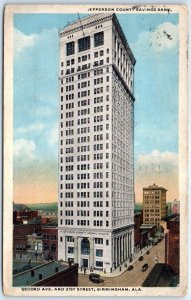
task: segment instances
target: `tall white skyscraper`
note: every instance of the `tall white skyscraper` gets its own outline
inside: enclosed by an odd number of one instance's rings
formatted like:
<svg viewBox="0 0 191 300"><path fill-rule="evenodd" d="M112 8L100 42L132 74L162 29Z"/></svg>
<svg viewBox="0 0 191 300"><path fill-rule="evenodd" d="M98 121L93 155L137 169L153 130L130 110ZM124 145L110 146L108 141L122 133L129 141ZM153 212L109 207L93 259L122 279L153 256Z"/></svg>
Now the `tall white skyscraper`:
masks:
<svg viewBox="0 0 191 300"><path fill-rule="evenodd" d="M121 27L115 14L101 14L91 15L72 23L59 31L60 41L60 125L59 148L59 201L58 205L59 217L58 230L59 234L58 251L58 258L67 261L72 260L85 268L103 270L110 273L123 262L131 257L134 247L134 99L133 93L134 81L134 70L135 60Z"/></svg>

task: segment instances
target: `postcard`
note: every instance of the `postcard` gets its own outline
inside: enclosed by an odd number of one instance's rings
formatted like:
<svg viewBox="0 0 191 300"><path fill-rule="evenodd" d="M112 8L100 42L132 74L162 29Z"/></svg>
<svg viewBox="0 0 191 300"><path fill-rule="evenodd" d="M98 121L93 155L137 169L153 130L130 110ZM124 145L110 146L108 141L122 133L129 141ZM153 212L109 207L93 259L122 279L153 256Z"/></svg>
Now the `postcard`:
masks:
<svg viewBox="0 0 191 300"><path fill-rule="evenodd" d="M182 296L187 293L187 245L188 133L188 14L187 7L183 5L52 5L6 5L4 15L4 190L3 282L5 295L20 296Z"/></svg>

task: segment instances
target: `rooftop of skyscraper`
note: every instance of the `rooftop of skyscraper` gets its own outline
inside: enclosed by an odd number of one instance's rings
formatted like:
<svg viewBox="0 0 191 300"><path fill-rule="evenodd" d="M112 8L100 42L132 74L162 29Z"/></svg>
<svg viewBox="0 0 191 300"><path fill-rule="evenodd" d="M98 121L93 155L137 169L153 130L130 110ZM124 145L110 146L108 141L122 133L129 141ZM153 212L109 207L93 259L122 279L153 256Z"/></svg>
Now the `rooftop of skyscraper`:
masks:
<svg viewBox="0 0 191 300"><path fill-rule="evenodd" d="M157 186L154 182L153 185L148 186L150 187L144 187L143 190L163 190L167 191L165 188Z"/></svg>

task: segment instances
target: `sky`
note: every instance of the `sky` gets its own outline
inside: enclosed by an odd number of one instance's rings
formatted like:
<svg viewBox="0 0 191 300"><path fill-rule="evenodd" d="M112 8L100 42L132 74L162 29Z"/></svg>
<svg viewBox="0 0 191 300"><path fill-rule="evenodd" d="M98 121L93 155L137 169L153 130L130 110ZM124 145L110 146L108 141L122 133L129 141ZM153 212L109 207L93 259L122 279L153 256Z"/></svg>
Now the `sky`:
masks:
<svg viewBox="0 0 191 300"><path fill-rule="evenodd" d="M69 21L74 21L78 18L77 14L14 14L14 81L13 85L14 101L14 202L19 203L52 202L57 201L58 177L58 124L59 112L58 108L59 102L58 77L59 71L59 47L58 30L67 25ZM167 189L167 201L171 201L178 197L178 73L178 56L179 50L178 21L178 14L143 14L116 14L136 59L135 72L135 143L134 147L135 155L135 197L137 202L142 202L142 189L154 183ZM80 17L86 16L80 13Z"/></svg>

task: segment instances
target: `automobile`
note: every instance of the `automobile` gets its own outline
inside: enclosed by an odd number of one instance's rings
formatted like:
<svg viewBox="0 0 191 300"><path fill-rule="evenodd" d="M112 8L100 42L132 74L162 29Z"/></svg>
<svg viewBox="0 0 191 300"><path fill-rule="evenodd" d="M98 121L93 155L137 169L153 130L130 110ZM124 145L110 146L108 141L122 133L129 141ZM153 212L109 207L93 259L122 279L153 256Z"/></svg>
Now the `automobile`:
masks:
<svg viewBox="0 0 191 300"><path fill-rule="evenodd" d="M145 263L142 267L142 272L145 272L148 268L149 267L147 263Z"/></svg>
<svg viewBox="0 0 191 300"><path fill-rule="evenodd" d="M129 271L131 271L133 269L133 265L128 265L130 266L126 269Z"/></svg>
<svg viewBox="0 0 191 300"><path fill-rule="evenodd" d="M145 258L142 256L141 256L139 257L139 261L141 261Z"/></svg>
<svg viewBox="0 0 191 300"><path fill-rule="evenodd" d="M92 280L93 283L102 283L105 281L99 277L93 277Z"/></svg>
<svg viewBox="0 0 191 300"><path fill-rule="evenodd" d="M151 253L150 252L149 249L146 253L147 255Z"/></svg>
<svg viewBox="0 0 191 300"><path fill-rule="evenodd" d="M100 278L100 275L95 273L90 273L89 278L90 281L92 281L96 278Z"/></svg>

